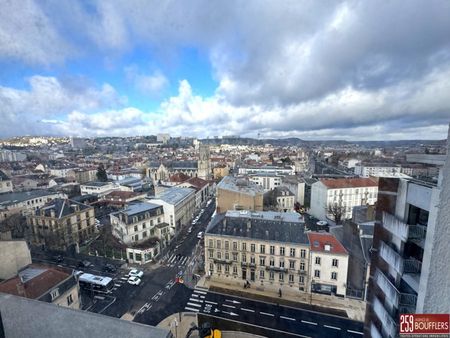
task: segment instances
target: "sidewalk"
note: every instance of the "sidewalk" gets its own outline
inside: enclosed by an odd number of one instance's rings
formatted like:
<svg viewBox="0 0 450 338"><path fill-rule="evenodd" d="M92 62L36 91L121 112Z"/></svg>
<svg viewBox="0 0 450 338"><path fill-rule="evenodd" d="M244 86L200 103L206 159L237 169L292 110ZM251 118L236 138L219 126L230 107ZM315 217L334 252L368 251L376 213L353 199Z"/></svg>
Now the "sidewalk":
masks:
<svg viewBox="0 0 450 338"><path fill-rule="evenodd" d="M197 287L208 289L212 291L234 295L239 297L256 299L262 301L282 304L288 306L295 307L337 315L346 315L351 319L359 321L364 321L366 303L359 300L348 298L343 298L313 293L303 293L296 290L292 290L288 287L282 288L283 296L280 298L277 291L273 290L262 290L254 284L248 289L243 289L243 282L239 281L235 283L229 282L229 283L207 280L204 275L197 284Z"/></svg>
<svg viewBox="0 0 450 338"><path fill-rule="evenodd" d="M167 329L171 331L174 338L186 337L189 330L192 326L198 326L197 316L195 313L183 312L181 313L177 313L167 317L158 324L157 327ZM198 338L198 332L194 331L190 337L193 338Z"/></svg>

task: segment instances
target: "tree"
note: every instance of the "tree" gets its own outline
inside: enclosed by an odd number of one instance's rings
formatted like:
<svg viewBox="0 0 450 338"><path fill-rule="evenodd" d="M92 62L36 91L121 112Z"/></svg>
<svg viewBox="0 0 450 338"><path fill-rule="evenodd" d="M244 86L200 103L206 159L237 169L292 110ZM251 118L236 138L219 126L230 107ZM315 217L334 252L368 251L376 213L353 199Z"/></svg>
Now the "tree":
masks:
<svg viewBox="0 0 450 338"><path fill-rule="evenodd" d="M336 203L330 204L328 205L327 212L333 216L334 221L336 224L337 225L341 224L343 215L344 215L346 207L340 203Z"/></svg>
<svg viewBox="0 0 450 338"><path fill-rule="evenodd" d="M103 165L104 164L100 164L97 169L97 174L96 172L97 179L98 181L103 182L107 182L107 180L108 180L106 171Z"/></svg>

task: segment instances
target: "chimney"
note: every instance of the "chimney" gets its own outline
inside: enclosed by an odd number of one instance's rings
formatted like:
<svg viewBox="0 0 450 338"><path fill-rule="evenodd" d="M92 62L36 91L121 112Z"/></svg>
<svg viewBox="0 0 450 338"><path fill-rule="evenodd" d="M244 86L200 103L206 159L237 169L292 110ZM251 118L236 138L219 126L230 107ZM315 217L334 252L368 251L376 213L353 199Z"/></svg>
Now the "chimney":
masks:
<svg viewBox="0 0 450 338"><path fill-rule="evenodd" d="M22 297L26 297L26 293L24 284L22 282L22 277L20 277L20 280L16 285L18 295Z"/></svg>

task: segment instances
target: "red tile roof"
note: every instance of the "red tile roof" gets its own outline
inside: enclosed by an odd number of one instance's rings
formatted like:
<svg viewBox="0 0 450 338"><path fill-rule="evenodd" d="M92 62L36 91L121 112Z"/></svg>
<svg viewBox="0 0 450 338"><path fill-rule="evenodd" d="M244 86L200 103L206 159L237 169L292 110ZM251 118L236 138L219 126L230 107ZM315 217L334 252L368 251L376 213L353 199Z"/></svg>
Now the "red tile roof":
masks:
<svg viewBox="0 0 450 338"><path fill-rule="evenodd" d="M182 173L178 173L171 176L170 175L169 181L172 182L176 182L181 183L187 181L191 177L187 175Z"/></svg>
<svg viewBox="0 0 450 338"><path fill-rule="evenodd" d="M208 183L207 181L197 177L193 177L189 179L188 178L187 182L200 189L208 185Z"/></svg>
<svg viewBox="0 0 450 338"><path fill-rule="evenodd" d="M329 233L308 232L307 234L309 239L310 245L310 250L314 252L328 252L334 254L348 254L347 250L344 247L335 237L335 236ZM325 250L325 245L330 245L330 251Z"/></svg>
<svg viewBox="0 0 450 338"><path fill-rule="evenodd" d="M67 273L57 269L44 266L36 265L31 265L30 268L46 269L42 273L24 283L23 284L23 292L19 291L21 282L19 275L15 277L0 283L0 292L16 295L32 299L38 298L55 286L69 277L71 275Z"/></svg>
<svg viewBox="0 0 450 338"><path fill-rule="evenodd" d="M350 188L367 187L373 187L378 186L378 180L374 178L342 178L340 179L320 179L320 180L327 188L332 189Z"/></svg>

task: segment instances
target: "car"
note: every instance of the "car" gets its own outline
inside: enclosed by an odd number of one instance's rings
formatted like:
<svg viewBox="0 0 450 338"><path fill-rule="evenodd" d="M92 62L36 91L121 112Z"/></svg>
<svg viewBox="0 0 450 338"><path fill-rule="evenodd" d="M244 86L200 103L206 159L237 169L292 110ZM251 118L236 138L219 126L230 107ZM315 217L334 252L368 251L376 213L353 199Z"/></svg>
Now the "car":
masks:
<svg viewBox="0 0 450 338"><path fill-rule="evenodd" d="M131 276L133 277L129 277L127 282L132 285L136 285L136 286L140 285L141 281L141 279L135 276Z"/></svg>
<svg viewBox="0 0 450 338"><path fill-rule="evenodd" d="M115 266L111 264L106 264L103 269L104 271L112 273L115 273L117 270Z"/></svg>
<svg viewBox="0 0 450 338"><path fill-rule="evenodd" d="M192 225L194 225L198 222L197 221L195 218L192 222Z"/></svg>
<svg viewBox="0 0 450 338"><path fill-rule="evenodd" d="M129 277L137 277L141 278L143 276L144 272L136 269L132 269L128 274Z"/></svg>
<svg viewBox="0 0 450 338"><path fill-rule="evenodd" d="M193 229L191 226L188 230L188 233L191 233Z"/></svg>
<svg viewBox="0 0 450 338"><path fill-rule="evenodd" d="M202 239L204 234L202 231L197 234L197 238Z"/></svg>
<svg viewBox="0 0 450 338"><path fill-rule="evenodd" d="M326 226L328 223L325 221L318 221L316 224L319 226Z"/></svg>
<svg viewBox="0 0 450 338"><path fill-rule="evenodd" d="M86 260L82 260L84 261L79 261L78 263L78 267L84 267L84 268L88 267L92 267L93 265L92 263Z"/></svg>
<svg viewBox="0 0 450 338"><path fill-rule="evenodd" d="M62 261L64 260L62 255L58 255L54 257L54 260L58 263L64 262Z"/></svg>
<svg viewBox="0 0 450 338"><path fill-rule="evenodd" d="M74 270L73 273L73 275L77 276L77 277L83 274L84 274L84 272L80 270Z"/></svg>

